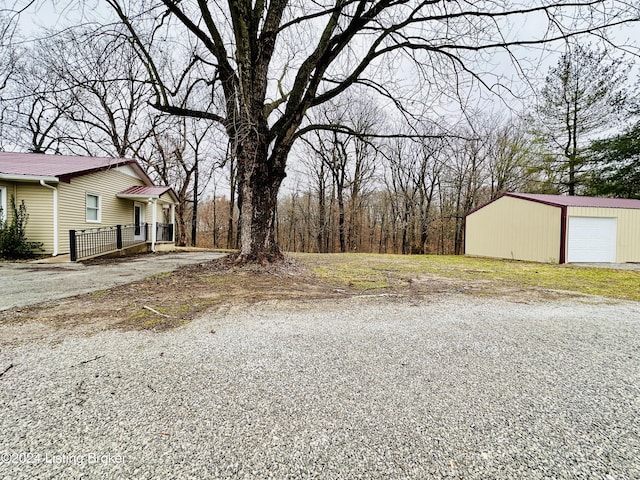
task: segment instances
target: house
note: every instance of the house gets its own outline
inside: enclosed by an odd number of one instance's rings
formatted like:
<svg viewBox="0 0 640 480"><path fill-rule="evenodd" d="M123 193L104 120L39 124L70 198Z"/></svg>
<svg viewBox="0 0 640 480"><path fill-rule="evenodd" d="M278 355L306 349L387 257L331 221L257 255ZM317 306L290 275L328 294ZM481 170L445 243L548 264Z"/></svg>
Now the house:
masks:
<svg viewBox="0 0 640 480"><path fill-rule="evenodd" d="M469 213L466 218L465 251L466 255L503 258L550 263L561 263L595 262L610 263L640 262L640 200L534 194L507 193Z"/></svg>
<svg viewBox="0 0 640 480"><path fill-rule="evenodd" d="M69 231L98 233L118 229L119 236L124 225L129 229L132 237L125 245L136 243L148 243L153 251L160 240L169 241L173 244L176 196L172 189L166 186L156 186L136 161L127 159L0 152L0 206L5 217L8 213L11 197L15 199L17 205L24 201L28 215L26 234L29 241L43 243L45 254L56 255L69 254L75 240ZM105 247L93 253L104 253Z"/></svg>

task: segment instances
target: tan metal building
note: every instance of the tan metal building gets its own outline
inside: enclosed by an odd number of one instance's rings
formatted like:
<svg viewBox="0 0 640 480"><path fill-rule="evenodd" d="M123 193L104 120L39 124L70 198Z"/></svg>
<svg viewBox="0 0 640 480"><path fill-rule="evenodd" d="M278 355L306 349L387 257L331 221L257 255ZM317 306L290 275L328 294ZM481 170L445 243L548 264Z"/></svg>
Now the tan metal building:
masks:
<svg viewBox="0 0 640 480"><path fill-rule="evenodd" d="M640 200L534 194L507 193L469 213L466 218L465 243L465 254L472 256L492 257L550 263L572 263L589 262L612 263L640 262Z"/></svg>

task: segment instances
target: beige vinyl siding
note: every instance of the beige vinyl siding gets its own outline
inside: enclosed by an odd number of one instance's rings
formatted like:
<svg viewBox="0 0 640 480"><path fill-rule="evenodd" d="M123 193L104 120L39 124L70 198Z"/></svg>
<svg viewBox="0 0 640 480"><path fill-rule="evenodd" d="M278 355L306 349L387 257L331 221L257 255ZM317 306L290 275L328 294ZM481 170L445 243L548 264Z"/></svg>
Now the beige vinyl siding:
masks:
<svg viewBox="0 0 640 480"><path fill-rule="evenodd" d="M551 263L559 263L560 257L561 208L535 202L504 196L467 216L466 220L465 251L466 255L502 258Z"/></svg>
<svg viewBox="0 0 640 480"><path fill-rule="evenodd" d="M640 210L630 209L605 208L587 207L568 207L567 212L568 217L592 217L617 218L617 236L616 263L635 262L640 262Z"/></svg>
<svg viewBox="0 0 640 480"><path fill-rule="evenodd" d="M117 198L116 194L132 186L144 185L143 181L116 170L107 170L72 178L69 184L62 182L58 184L59 198L59 226L60 238L59 253L69 253L69 230L78 230L128 224L133 224L133 204L131 200ZM101 196L101 223L86 222L86 194ZM149 212L145 212L145 222L150 220Z"/></svg>
<svg viewBox="0 0 640 480"><path fill-rule="evenodd" d="M53 232L54 228L53 209L53 190L44 187L36 183L16 183L14 191L17 206L24 200L28 216L26 231L26 236L29 241L43 243L44 253L49 254L53 253ZM8 198L12 192L8 192Z"/></svg>

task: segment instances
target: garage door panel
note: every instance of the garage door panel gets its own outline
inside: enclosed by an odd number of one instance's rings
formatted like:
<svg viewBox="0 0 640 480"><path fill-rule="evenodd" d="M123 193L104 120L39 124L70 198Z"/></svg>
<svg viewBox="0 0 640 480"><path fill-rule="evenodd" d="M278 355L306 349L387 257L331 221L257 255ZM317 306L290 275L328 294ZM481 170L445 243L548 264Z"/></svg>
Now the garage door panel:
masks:
<svg viewBox="0 0 640 480"><path fill-rule="evenodd" d="M617 218L585 217L569 217L567 262L607 262L612 263L616 261Z"/></svg>

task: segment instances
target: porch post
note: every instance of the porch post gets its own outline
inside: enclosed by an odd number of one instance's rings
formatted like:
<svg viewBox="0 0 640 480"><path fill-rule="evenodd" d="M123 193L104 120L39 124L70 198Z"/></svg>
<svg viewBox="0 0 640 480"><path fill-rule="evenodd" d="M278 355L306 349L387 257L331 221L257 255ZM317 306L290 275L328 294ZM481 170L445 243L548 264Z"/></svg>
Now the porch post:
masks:
<svg viewBox="0 0 640 480"><path fill-rule="evenodd" d="M151 240L151 249L153 253L157 250L155 248L157 240L157 202L156 198L151 200L152 210L152 217Z"/></svg>
<svg viewBox="0 0 640 480"><path fill-rule="evenodd" d="M76 231L74 230L69 230L69 234L70 254L70 261L74 262L77 260L76 239Z"/></svg>
<svg viewBox="0 0 640 480"><path fill-rule="evenodd" d="M171 241L175 244L175 236L176 232L175 223L175 205L173 202L171 205L171 215L172 233L172 237Z"/></svg>

